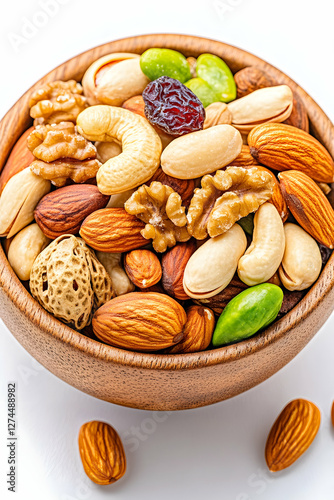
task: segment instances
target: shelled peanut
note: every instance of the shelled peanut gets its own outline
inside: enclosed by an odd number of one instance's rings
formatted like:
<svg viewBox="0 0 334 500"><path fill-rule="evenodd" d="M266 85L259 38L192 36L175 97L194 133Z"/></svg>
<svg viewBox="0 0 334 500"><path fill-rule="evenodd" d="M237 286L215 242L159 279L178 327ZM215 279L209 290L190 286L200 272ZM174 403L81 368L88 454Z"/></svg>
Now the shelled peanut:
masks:
<svg viewBox="0 0 334 500"><path fill-rule="evenodd" d="M20 279L29 280L32 295L47 311L79 331L91 324L95 334L101 341L117 347L145 352L160 351L169 355L194 352L235 342L256 334L290 309L317 279L322 269L321 245L331 250L334 246L334 211L326 195L334 178L334 162L325 147L308 132L307 112L300 97L286 85L276 81L256 68L245 68L233 76L225 62L214 54L202 54L197 58L187 59L177 51L156 48L147 50L141 57L130 53L109 54L96 61L87 69L81 84L72 80L51 82L33 92L30 103L34 126L19 139L0 178L0 234L11 241L6 246L10 263Z"/></svg>

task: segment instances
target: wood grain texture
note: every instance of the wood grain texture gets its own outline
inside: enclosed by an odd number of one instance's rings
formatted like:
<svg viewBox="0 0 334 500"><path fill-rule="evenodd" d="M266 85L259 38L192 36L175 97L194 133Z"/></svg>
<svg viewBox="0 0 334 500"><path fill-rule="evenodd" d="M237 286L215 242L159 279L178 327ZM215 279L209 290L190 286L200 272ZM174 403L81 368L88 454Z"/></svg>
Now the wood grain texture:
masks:
<svg viewBox="0 0 334 500"><path fill-rule="evenodd" d="M331 257L317 282L297 306L283 318L255 337L234 345L200 353L175 355L141 354L110 347L80 334L55 319L39 306L20 282L10 267L2 249L0 249L0 312L2 319L22 346L43 365L58 377L79 389L98 398L125 406L153 410L174 410L192 408L211 404L234 396L265 380L289 362L314 336L333 310L334 296L334 256ZM33 86L10 110L0 124L2 147L0 151L0 167L3 167L10 151L22 132L31 125L28 109L29 94L42 83L53 80L74 78L80 80L85 70L96 58L111 52L123 51L141 53L149 47L156 46L178 49L187 56L196 56L204 52L210 52L222 57L235 72L247 66L257 66L267 72L279 83L288 84L304 103L310 119L311 131L334 156L334 128L327 116L303 89L277 69L257 57L239 49L220 42L191 36L167 34L137 36L115 41L90 50L68 61L52 71Z"/></svg>

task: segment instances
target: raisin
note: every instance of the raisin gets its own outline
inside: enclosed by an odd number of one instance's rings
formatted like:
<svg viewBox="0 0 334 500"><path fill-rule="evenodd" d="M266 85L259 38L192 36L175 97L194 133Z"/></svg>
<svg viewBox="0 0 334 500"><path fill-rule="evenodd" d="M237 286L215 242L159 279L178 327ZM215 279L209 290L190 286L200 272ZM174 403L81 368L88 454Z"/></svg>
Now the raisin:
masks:
<svg viewBox="0 0 334 500"><path fill-rule="evenodd" d="M202 103L193 92L179 81L166 76L163 76L149 83L142 94L145 104L145 115L151 124L157 127L167 133L174 136L179 136L203 129L203 125L205 117L205 111Z"/></svg>

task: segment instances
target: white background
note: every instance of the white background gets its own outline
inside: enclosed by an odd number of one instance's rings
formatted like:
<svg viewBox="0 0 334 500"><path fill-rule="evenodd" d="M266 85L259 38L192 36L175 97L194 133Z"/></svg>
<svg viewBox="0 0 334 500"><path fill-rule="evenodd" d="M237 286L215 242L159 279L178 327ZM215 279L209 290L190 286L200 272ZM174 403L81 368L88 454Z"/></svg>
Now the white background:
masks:
<svg viewBox="0 0 334 500"><path fill-rule="evenodd" d="M180 499L264 500L300 499L325 500L334 499L334 433L330 423L330 409L334 394L334 315L310 343L291 363L270 379L250 391L231 400L205 408L169 414L160 414L124 408L96 400L72 388L56 378L32 359L14 339L4 326L0 325L0 497L30 500L100 500L110 497L123 500ZM122 1L98 0L52 0L57 3L52 15L41 16L43 1L35 0L2 1L2 14L0 19L1 73L0 116L4 114L26 89L47 72L67 59L93 46L130 35L159 32L177 32L210 37L241 47L269 61L300 83L334 121L333 91L334 7L332 0L223 0L219 1L143 0ZM264 459L264 446L268 432L275 418L288 401L298 397L308 398L319 406L322 412L321 429L310 450L292 468L273 476L267 472ZM91 419L100 419L111 423L123 438L128 460L128 470L124 479L109 487L97 487L86 478L78 456L77 436L80 425ZM7 454L6 445L6 389L8 381L16 381L18 388L18 486L16 495L6 491Z"/></svg>

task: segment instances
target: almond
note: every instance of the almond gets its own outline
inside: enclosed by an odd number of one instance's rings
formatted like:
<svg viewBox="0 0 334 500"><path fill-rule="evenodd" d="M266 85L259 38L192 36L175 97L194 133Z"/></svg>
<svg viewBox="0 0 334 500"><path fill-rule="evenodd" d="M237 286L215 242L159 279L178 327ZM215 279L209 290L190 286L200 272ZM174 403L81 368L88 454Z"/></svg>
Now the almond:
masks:
<svg viewBox="0 0 334 500"><path fill-rule="evenodd" d="M249 133L248 142L252 156L259 162L275 170L283 171L292 169L302 171L316 181L329 183L333 182L334 176L334 163L329 153L319 141L309 134L297 128L281 123L267 123L258 126Z"/></svg>
<svg viewBox="0 0 334 500"><path fill-rule="evenodd" d="M105 304L96 311L92 322L95 335L104 342L114 346L137 351L155 351L169 347L183 340L183 331L187 319L186 314L181 305L169 296L151 292L146 293L134 292L113 299Z"/></svg>
<svg viewBox="0 0 334 500"><path fill-rule="evenodd" d="M237 157L229 164L232 166L238 166L242 167L257 166L259 165L258 161L251 155L249 146L247 145L243 145L241 151Z"/></svg>
<svg viewBox="0 0 334 500"><path fill-rule="evenodd" d="M279 173L279 177L282 193L290 211L300 225L315 239L320 243L332 249L334 248L334 211L327 198L319 187L309 176L302 172L294 170Z"/></svg>
<svg viewBox="0 0 334 500"><path fill-rule="evenodd" d="M122 104L122 107L139 115L145 117L145 113L144 111L145 107L145 103L143 98L142 95L139 95L131 97Z"/></svg>
<svg viewBox="0 0 334 500"><path fill-rule="evenodd" d="M88 245L95 249L103 252L118 253L123 253L147 245L147 240L139 233L146 225L135 216L129 214L122 208L105 208L92 213L84 220L80 229L80 235Z"/></svg>
<svg viewBox="0 0 334 500"><path fill-rule="evenodd" d="M169 186L176 192L180 195L184 206L189 206L192 197L194 193L195 185L195 181L192 179L187 180L183 180L172 177L168 175L159 167L153 176L146 184L150 185L151 182L156 181L168 186Z"/></svg>
<svg viewBox="0 0 334 500"><path fill-rule="evenodd" d="M107 423L96 421L92 421L82 425L79 432L79 436L78 440L80 455L84 469L88 477L95 483L101 485L107 485L115 482L121 478L125 473L126 469L126 458L123 446L120 438L116 430Z"/></svg>
<svg viewBox="0 0 334 500"><path fill-rule="evenodd" d="M51 192L42 198L35 210L35 219L40 228L47 237L54 239L64 234L77 234L84 219L93 212L106 206L109 200L109 196L102 195L96 186L85 184L76 184L61 188Z"/></svg>
<svg viewBox="0 0 334 500"><path fill-rule="evenodd" d="M34 155L30 152L27 146L27 138L35 127L31 127L23 133L14 146L2 171L0 178L0 195L9 179L22 170L28 167L35 159Z"/></svg>
<svg viewBox="0 0 334 500"><path fill-rule="evenodd" d="M282 411L275 422L269 434L266 445L265 452L266 461L269 469L274 472L282 470L293 464L309 447L313 441L319 429L321 417L319 409L311 402L301 399L297 399L290 402Z"/></svg>
<svg viewBox="0 0 334 500"><path fill-rule="evenodd" d="M183 283L184 270L191 256L195 251L197 247L195 239L192 239L185 243L178 243L171 249L164 254L162 258L162 284L165 291L174 298L181 300L187 300L189 297L184 290Z"/></svg>
<svg viewBox="0 0 334 500"><path fill-rule="evenodd" d="M161 264L157 256L149 250L143 249L137 249L139 250L134 250L126 254L124 263L125 265L125 271L134 285L140 288L147 288L154 285L160 281L162 274Z"/></svg>
<svg viewBox="0 0 334 500"><path fill-rule="evenodd" d="M184 330L184 337L182 341L168 350L168 353L175 354L197 352L205 350L210 344L215 325L215 319L213 311L211 309L197 305L190 306L187 311L187 321Z"/></svg>
<svg viewBox="0 0 334 500"><path fill-rule="evenodd" d="M274 188L272 198L268 201L274 205L282 219L284 223L287 219L289 215L289 211L285 200L282 194L280 184L277 179L273 173L273 178L274 176L275 180Z"/></svg>

